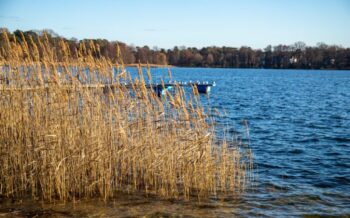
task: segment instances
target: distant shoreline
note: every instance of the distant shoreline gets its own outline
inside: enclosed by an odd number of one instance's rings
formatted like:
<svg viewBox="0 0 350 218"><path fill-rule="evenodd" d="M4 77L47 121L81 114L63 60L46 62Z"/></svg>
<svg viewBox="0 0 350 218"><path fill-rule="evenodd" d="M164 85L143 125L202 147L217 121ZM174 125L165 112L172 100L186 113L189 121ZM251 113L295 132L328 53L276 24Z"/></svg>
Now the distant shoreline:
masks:
<svg viewBox="0 0 350 218"><path fill-rule="evenodd" d="M143 67L158 68L172 68L177 66L170 65L152 64L141 64L135 63L133 64L124 64L125 67L137 67L139 66Z"/></svg>
<svg viewBox="0 0 350 218"><path fill-rule="evenodd" d="M263 68L253 67L249 68L245 67L228 67L210 66L206 67L200 66L183 66L167 65L147 64L140 64L142 68L143 67L158 68L196 68L211 69L209 68L218 69L248 69L246 70L252 69L271 70L315 70L328 71L326 70L333 71L349 71L350 69L350 68L339 69L337 68L292 68ZM126 64L123 66L128 67L137 67L140 65L138 64Z"/></svg>

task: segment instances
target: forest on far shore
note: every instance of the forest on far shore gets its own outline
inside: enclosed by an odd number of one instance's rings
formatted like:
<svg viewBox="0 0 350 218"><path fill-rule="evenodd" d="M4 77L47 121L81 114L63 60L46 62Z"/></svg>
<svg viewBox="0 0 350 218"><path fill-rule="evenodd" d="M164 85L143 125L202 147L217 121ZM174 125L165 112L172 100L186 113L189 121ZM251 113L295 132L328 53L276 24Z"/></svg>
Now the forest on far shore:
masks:
<svg viewBox="0 0 350 218"><path fill-rule="evenodd" d="M2 32L6 31L10 42L26 40L29 47L36 46L33 44L39 44L41 39L45 36L51 45L59 47L63 40L68 46L70 56L78 58L80 49L85 48L94 47L93 52L90 54L96 58L100 58L104 57L112 60L123 60L124 64L142 63L143 64L170 65L184 67L211 67L234 68L265 68L288 69L350 69L350 48L346 48L336 45L328 45L324 43L319 43L315 46L309 46L300 41L290 45L269 45L262 49L256 49L246 46L238 47L220 47L214 46L199 48L181 46L170 49L160 49L156 47L150 48L147 45L142 47L129 45L125 43L117 41L110 41L103 39L88 39L78 40L74 38L68 39L60 36L51 30L37 31L23 31L17 30L11 33L5 28L1 28ZM5 58L1 53L5 42L4 37L0 37L0 59ZM60 59L60 54L58 51L55 55ZM37 46L40 54L40 46Z"/></svg>

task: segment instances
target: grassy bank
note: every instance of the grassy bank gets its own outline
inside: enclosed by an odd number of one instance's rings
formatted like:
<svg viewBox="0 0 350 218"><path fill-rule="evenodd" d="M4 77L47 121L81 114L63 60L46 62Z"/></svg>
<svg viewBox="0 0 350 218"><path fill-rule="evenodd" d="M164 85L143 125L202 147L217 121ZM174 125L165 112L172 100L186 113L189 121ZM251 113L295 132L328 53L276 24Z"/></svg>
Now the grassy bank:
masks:
<svg viewBox="0 0 350 218"><path fill-rule="evenodd" d="M153 91L146 88L144 76L148 76L148 81L152 81L150 69L144 72L140 66L138 78L133 80L118 59L113 61L105 58L95 58L91 55L98 51L93 42L82 45L74 56L69 52L68 45L62 40L55 46L50 45L45 35L28 41L23 38L20 43L10 38L3 31L0 57L2 64L0 75L0 195L11 198L21 198L29 196L50 201L54 199L67 200L78 198L100 197L106 199L113 197L119 192L138 192L157 195L162 197L188 199L193 195L201 199L209 196L228 195L239 195L244 189L251 165L250 152L244 154L237 145L215 140L214 128L199 101L199 97L194 87L190 100L186 100L184 90L178 86L173 94L168 92L163 98L159 98ZM120 77L133 85L129 89L118 82ZM112 68L115 64L120 66L117 75L113 75ZM107 82L114 84L114 89L103 85ZM95 87L86 87L86 83Z"/></svg>

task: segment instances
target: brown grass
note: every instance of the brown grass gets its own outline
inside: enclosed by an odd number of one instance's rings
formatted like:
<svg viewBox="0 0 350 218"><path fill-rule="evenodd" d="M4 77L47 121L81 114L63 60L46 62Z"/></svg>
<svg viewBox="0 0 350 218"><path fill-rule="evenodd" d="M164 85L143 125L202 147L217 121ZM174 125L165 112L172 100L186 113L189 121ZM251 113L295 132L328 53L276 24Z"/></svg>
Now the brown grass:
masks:
<svg viewBox="0 0 350 218"><path fill-rule="evenodd" d="M0 196L20 198L30 195L34 198L67 200L90 197L111 198L119 192L140 192L157 195L162 197L188 199L192 196L196 196L200 199L221 194L235 196L243 192L251 164L250 152L244 153L236 145L230 145L225 141L218 142L214 134L214 128L199 101L198 95L192 95L191 100L186 100L184 90L178 86L173 94L169 93L161 99L151 90L147 89L141 67L138 78L134 83L121 65L122 61L113 63L109 60L93 58L91 54L97 51L92 42L88 47L82 43L78 58L71 57L63 40L58 48L50 46L44 37L27 41L23 38L20 42L8 38L6 32L2 32L2 38L6 43L0 50L2 66L0 72ZM119 69L118 77L128 78L132 87L128 88L116 81L109 87L101 79L112 81L112 67L116 64ZM91 81L86 77L85 68L91 72Z"/></svg>

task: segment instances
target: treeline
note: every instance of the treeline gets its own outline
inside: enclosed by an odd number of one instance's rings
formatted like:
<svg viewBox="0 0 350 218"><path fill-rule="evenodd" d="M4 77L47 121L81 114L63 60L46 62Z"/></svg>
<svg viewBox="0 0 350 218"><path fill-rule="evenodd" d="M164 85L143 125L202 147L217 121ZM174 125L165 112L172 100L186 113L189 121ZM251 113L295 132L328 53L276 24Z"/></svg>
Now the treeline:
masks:
<svg viewBox="0 0 350 218"><path fill-rule="evenodd" d="M350 49L335 45L328 45L324 43L318 43L317 46L309 46L302 42L297 42L292 45L286 45L268 46L264 49L255 49L245 46L239 48L229 47L218 47L214 46L201 48L174 47L173 49L159 49L155 47L151 49L148 46L138 47L128 45L122 42L110 41L103 39L90 39L78 40L74 38L68 39L61 37L52 31L24 31L17 30L12 33L3 28L2 31L6 31L10 41L18 41L25 40L34 46L40 42L39 39L44 37L52 46L58 48L62 47L62 42L67 45L69 54L73 58L78 58L82 52L88 52L95 58L107 58L113 61L123 60L124 64L147 63L161 65L170 65L188 67L216 67L249 68L306 69L350 69ZM61 49L57 49L56 58L58 60L63 57ZM1 39L0 44L0 48L4 48L5 39Z"/></svg>

